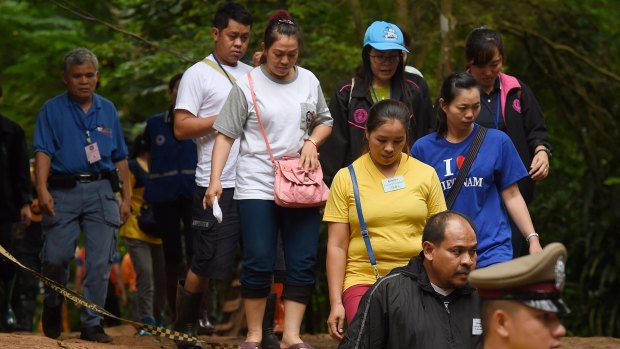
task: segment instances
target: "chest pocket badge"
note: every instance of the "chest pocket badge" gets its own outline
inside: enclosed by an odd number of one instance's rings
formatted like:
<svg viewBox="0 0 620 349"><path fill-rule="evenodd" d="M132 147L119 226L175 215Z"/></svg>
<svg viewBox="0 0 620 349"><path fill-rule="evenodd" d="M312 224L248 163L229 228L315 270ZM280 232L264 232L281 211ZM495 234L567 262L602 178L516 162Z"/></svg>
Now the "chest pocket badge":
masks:
<svg viewBox="0 0 620 349"><path fill-rule="evenodd" d="M472 335L477 336L482 335L483 331L482 327L481 320L480 318L473 318L472 325Z"/></svg>
<svg viewBox="0 0 620 349"><path fill-rule="evenodd" d="M300 117L300 129L305 131L308 132L312 123L313 120L316 115L316 106L312 104L308 103L300 103L301 114Z"/></svg>

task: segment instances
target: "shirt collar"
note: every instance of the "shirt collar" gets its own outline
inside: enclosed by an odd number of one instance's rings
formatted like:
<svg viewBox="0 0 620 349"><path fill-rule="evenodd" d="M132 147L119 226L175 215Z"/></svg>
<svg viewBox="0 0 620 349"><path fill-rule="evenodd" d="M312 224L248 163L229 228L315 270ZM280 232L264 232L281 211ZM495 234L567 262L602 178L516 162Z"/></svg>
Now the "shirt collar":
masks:
<svg viewBox="0 0 620 349"><path fill-rule="evenodd" d="M282 80L277 78L270 73L268 71L264 66L264 64L262 64L259 66L262 73L270 80L278 84L282 84L283 85L292 83L296 81L299 75L299 70L297 66L294 66L295 75L289 80Z"/></svg>
<svg viewBox="0 0 620 349"><path fill-rule="evenodd" d="M93 110L92 111L96 110L101 109L101 101L100 96L99 96L95 93L93 93L93 103L90 110L89 111ZM65 92L64 95L66 107L67 106L69 107L74 105L79 108L79 106L75 101L71 99L68 92Z"/></svg>
<svg viewBox="0 0 620 349"><path fill-rule="evenodd" d="M499 75L495 80L494 85L494 90L501 90L501 87Z"/></svg>
<svg viewBox="0 0 620 349"><path fill-rule="evenodd" d="M455 290L453 289L444 289L438 286L431 282L431 285L434 290L439 294L445 297L452 293Z"/></svg>

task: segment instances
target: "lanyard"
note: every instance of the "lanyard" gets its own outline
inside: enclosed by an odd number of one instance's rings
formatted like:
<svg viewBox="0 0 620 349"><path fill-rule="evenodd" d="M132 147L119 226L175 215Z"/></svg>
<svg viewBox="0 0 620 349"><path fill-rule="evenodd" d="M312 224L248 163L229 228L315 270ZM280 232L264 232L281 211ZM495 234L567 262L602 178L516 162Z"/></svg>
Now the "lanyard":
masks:
<svg viewBox="0 0 620 349"><path fill-rule="evenodd" d="M495 123L496 129L499 129L499 125L501 109L500 92L498 91L496 92L497 102L497 108L495 117L494 121Z"/></svg>
<svg viewBox="0 0 620 349"><path fill-rule="evenodd" d="M234 84L228 73L223 67L219 60L214 52L213 51L212 55L215 61L224 73L229 81L230 81L231 85L235 85Z"/></svg>
<svg viewBox="0 0 620 349"><path fill-rule="evenodd" d="M379 102L378 97L374 88L371 83L370 87L372 94L373 92L374 99L373 104L377 103ZM390 87L390 97L388 98L392 99L392 92Z"/></svg>
<svg viewBox="0 0 620 349"><path fill-rule="evenodd" d="M75 102L71 101L72 114L76 123L78 127L82 129L85 133L87 144L93 144L90 132L91 128L87 127L83 118L80 112L81 109L78 110L77 108L81 108ZM93 101L90 108L95 108L95 112L94 118L95 122L95 126L93 130L97 128L98 114L99 113L98 108L95 107L95 102L93 96ZM87 116L87 113L84 113L84 116Z"/></svg>

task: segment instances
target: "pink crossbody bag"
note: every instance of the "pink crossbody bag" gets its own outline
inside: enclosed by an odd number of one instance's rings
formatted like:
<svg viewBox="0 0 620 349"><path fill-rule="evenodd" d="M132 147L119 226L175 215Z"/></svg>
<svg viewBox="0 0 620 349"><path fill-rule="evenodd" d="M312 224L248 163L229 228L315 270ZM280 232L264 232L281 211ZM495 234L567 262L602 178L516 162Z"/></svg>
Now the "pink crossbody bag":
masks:
<svg viewBox="0 0 620 349"><path fill-rule="evenodd" d="M302 168L298 166L299 158L283 158L279 160L275 160L260 116L255 94L251 73L248 74L250 90L255 111L275 173L274 192L274 198L276 205L283 207L300 208L321 206L325 204L328 198L329 190L323 181L323 174L320 165L312 172L307 172Z"/></svg>

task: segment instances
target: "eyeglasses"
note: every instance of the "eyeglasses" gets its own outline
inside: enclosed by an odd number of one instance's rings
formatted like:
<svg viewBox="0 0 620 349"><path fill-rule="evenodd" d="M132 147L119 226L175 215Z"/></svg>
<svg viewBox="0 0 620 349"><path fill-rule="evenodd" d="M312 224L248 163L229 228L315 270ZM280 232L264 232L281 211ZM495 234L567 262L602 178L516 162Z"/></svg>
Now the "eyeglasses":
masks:
<svg viewBox="0 0 620 349"><path fill-rule="evenodd" d="M382 55L369 55L373 61L377 64L391 63L389 64L391 64L399 62L400 58L401 56L402 58L402 54L399 54L395 55L386 56Z"/></svg>

